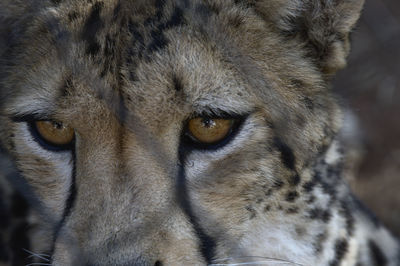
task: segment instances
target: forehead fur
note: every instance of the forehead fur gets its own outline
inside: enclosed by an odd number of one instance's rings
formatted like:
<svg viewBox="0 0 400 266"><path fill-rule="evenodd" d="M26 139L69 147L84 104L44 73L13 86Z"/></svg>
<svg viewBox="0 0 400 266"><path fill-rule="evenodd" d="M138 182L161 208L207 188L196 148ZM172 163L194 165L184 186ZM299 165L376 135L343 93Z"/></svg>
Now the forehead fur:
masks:
<svg viewBox="0 0 400 266"><path fill-rule="evenodd" d="M272 21L268 14L259 14L252 4L246 5L240 1L186 1L158 0L154 1L61 1L57 5L41 9L33 15L32 20L21 35L14 38L15 45L9 49L8 57L17 62L18 70L7 64L1 72L14 74L1 77L1 83L6 87L13 85L14 91L1 91L12 98L6 104L9 114L34 113L60 114L57 118L65 122L96 120L99 115L111 112L119 118L128 114L139 116L146 125L157 128L178 120L182 121L194 114L222 112L236 114L244 114L256 110L262 110L267 119L283 137L299 154L309 149L316 150L322 143L304 144L303 138L308 139L316 138L324 142L327 128L334 132L337 128L337 109L329 94L323 76L307 53L302 40L297 38L287 39ZM301 140L287 134L300 131Z"/></svg>
<svg viewBox="0 0 400 266"><path fill-rule="evenodd" d="M79 82L95 75L107 84L85 84L91 87L105 87L109 90L121 90L128 94L134 94L135 98L148 94L171 95L171 89L192 104L208 95L218 94L245 97L251 95L263 100L260 104L273 106L282 101L281 93L295 101L302 93L305 98L315 96L315 92L320 92L322 86L321 77L310 62L302 57L304 53L296 43L283 42L281 36L263 19L252 10L243 5L227 1L114 1L95 2L67 1L61 3L56 7L47 8L36 16L28 32L31 42L42 49L21 50L14 47L14 53L22 52L21 58L28 71L24 73L24 77L18 77L11 81L21 79L25 82L31 76L42 75L46 85L32 84L31 88L40 87L40 91L52 91L59 96L62 89L74 89L64 84ZM212 103L207 98L204 105ZM51 57L39 56L44 53ZM231 102L226 105L234 106ZM283 108L278 105L276 109Z"/></svg>

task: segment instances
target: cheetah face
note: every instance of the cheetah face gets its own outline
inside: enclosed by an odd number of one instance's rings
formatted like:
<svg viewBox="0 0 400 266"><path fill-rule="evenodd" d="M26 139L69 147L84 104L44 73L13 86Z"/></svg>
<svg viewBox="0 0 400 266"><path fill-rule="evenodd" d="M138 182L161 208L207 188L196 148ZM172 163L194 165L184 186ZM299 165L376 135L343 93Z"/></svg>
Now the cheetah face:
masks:
<svg viewBox="0 0 400 266"><path fill-rule="evenodd" d="M324 2L320 7L317 1L202 1L198 0L184 1L70 1L40 2L38 6L20 1L0 3L2 10L13 10L20 16L1 17L9 26L4 34L8 41L0 69L1 140L12 156L23 178L41 204L37 211L42 218L47 246L53 265L152 265L219 264L226 258L256 260L260 257L309 265L323 264L336 258L334 253L320 253L316 247L326 229L344 221L339 214L311 215L337 195L324 190L322 184L313 182L314 166L331 145L340 123L340 111L326 86L329 77L344 65L348 47L347 36L358 17L363 1Z"/></svg>

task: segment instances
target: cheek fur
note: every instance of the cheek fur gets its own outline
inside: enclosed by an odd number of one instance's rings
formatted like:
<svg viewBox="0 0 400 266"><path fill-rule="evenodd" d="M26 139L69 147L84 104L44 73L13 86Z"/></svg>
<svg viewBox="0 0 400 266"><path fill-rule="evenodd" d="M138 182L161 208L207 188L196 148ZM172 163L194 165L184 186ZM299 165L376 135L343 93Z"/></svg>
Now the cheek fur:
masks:
<svg viewBox="0 0 400 266"><path fill-rule="evenodd" d="M45 205L49 209L49 213L54 214L55 222L62 214L62 210L64 209L65 203L71 183L73 163L72 153L69 151L60 152L48 151L41 147L33 138L26 123L20 123L16 126L14 142L17 161L17 166L27 181L33 188L34 192Z"/></svg>

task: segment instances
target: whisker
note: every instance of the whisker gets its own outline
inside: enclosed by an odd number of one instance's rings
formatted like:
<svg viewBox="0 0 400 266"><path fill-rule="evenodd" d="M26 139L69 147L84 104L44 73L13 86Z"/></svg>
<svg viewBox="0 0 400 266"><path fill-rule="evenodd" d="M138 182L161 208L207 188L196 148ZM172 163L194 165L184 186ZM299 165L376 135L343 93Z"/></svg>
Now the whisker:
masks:
<svg viewBox="0 0 400 266"><path fill-rule="evenodd" d="M235 263L217 264L211 264L208 266L228 266L245 265L256 265L265 264L269 263L274 262L274 264L278 263L279 264L293 264L293 263L286 261L279 261L271 259L271 260L256 261L248 262ZM299 264L294 264L297 265L301 265Z"/></svg>
<svg viewBox="0 0 400 266"><path fill-rule="evenodd" d="M28 258L32 258L33 257L41 259L46 261L50 261L50 260L42 256L43 255L45 254L33 254L29 256L28 257Z"/></svg>
<svg viewBox="0 0 400 266"><path fill-rule="evenodd" d="M49 261L51 260L45 257L50 257L50 255L44 254L35 253L26 249L22 249L26 252L30 254L31 255L27 258L30 258L35 257L43 260L48 262Z"/></svg>
<svg viewBox="0 0 400 266"><path fill-rule="evenodd" d="M212 261L216 262L212 264L209 264L209 266L227 266L244 265L265 264L270 263L272 262L282 264L288 264L292 265L303 266L304 265L295 262L283 259L271 258L259 256L244 256L240 257L235 257L216 259ZM250 258L257 259L264 259L262 260L254 261L240 262L236 262L230 263L227 261L234 260L232 261L237 260L235 261L242 259L242 260L247 259L252 259Z"/></svg>
<svg viewBox="0 0 400 266"><path fill-rule="evenodd" d="M51 266L52 264L45 263L35 262L37 263L32 263L25 265L28 266L38 265L45 266Z"/></svg>

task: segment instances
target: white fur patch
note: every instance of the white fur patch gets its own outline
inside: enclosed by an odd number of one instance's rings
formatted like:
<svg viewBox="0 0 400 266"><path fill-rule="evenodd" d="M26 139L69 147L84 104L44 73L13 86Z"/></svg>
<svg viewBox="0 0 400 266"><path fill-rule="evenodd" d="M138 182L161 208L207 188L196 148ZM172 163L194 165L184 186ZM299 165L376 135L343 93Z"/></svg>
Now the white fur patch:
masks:
<svg viewBox="0 0 400 266"><path fill-rule="evenodd" d="M335 164L341 159L341 155L338 149L339 149L339 143L338 145L337 141L333 141L328 150L327 151L325 159L326 163L331 164Z"/></svg>

